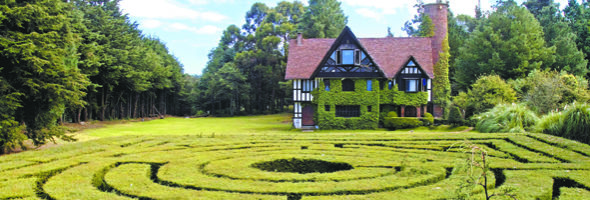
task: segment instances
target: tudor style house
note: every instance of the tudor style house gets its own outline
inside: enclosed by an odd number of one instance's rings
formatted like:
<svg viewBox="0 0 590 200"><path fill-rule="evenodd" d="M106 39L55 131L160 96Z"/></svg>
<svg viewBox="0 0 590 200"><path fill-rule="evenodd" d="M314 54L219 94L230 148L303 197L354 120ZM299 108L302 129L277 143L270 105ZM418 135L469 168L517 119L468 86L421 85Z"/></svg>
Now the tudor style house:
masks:
<svg viewBox="0 0 590 200"><path fill-rule="evenodd" d="M296 40L291 40L286 73L286 80L292 80L294 108L293 122L294 128L308 128L319 127L320 129L353 128L369 129L378 127L380 118L387 112L396 111L400 117L421 117L426 112L432 113L435 117L439 117L443 114L439 106L432 104L432 91L433 67L438 60L447 31L447 4L437 3L424 5L424 12L430 16L435 27L435 35L431 37L415 37L357 38L347 26L336 39L321 39L317 38L305 39L299 34Z"/></svg>

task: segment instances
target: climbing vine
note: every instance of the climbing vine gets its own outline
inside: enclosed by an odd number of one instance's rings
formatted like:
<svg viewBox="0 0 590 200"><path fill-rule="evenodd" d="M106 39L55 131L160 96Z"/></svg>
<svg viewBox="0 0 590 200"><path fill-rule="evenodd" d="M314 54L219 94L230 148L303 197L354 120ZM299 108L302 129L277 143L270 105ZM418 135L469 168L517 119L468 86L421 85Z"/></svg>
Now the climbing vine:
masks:
<svg viewBox="0 0 590 200"><path fill-rule="evenodd" d="M314 119L320 129L374 129L379 127L379 119L380 105L386 104L395 105L418 106L427 104L428 100L428 92L407 93L399 90L394 86L392 90L379 90L379 82L375 79L359 79L355 80L355 91L342 91L342 84L340 79L332 79L330 82L330 91L326 91L324 83L322 81L317 89L311 93L314 97L313 103L317 111ZM360 117L336 117L336 105L360 105ZM372 91L367 91L367 80L371 80L371 87Z"/></svg>

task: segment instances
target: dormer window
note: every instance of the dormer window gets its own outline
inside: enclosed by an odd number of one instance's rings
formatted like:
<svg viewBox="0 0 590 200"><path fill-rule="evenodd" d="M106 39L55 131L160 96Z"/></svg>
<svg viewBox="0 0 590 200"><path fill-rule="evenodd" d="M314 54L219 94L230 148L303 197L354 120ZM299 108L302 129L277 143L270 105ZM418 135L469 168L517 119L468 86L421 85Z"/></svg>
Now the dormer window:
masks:
<svg viewBox="0 0 590 200"><path fill-rule="evenodd" d="M341 61L340 63L344 65L351 65L355 63L354 61L355 55L354 56L355 51L353 50L341 50Z"/></svg>

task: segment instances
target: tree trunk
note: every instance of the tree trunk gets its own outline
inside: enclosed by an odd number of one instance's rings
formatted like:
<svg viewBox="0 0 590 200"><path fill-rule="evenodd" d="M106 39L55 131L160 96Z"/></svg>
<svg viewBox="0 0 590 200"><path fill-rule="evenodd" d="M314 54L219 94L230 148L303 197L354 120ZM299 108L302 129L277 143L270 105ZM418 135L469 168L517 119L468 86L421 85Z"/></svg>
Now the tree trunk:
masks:
<svg viewBox="0 0 590 200"><path fill-rule="evenodd" d="M137 118L138 116L138 103L140 94L138 93L137 92L135 99L134 107L133 118Z"/></svg>

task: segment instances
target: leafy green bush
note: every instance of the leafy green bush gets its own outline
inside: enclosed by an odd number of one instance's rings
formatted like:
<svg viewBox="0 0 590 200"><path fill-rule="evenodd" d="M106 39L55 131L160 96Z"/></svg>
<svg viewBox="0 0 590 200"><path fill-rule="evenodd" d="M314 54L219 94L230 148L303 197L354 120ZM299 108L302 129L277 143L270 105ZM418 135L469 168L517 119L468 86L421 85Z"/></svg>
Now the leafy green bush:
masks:
<svg viewBox="0 0 590 200"><path fill-rule="evenodd" d="M392 129L396 129L411 128L418 127L423 125L423 122L419 119L421 118L407 117L386 117L384 120L384 126L387 128Z"/></svg>
<svg viewBox="0 0 590 200"><path fill-rule="evenodd" d="M465 110L465 118L469 118L475 114L479 114L488 110L499 104L506 103L514 103L517 99L515 90L501 78L497 75L481 76L471 87L472 87L467 93L461 92L453 99L453 104Z"/></svg>
<svg viewBox="0 0 590 200"><path fill-rule="evenodd" d="M459 107L453 105L450 110L448 118L448 123L455 125L459 125L463 124L464 121L462 116L461 111Z"/></svg>
<svg viewBox="0 0 590 200"><path fill-rule="evenodd" d="M559 113L549 114L542 118L541 121L537 127L537 130L544 133L558 136L579 141L590 145L590 105L586 104L572 104L569 108Z"/></svg>
<svg viewBox="0 0 590 200"><path fill-rule="evenodd" d="M426 112L423 117L422 120L424 126L429 126L434 124L434 118L432 114Z"/></svg>
<svg viewBox="0 0 590 200"><path fill-rule="evenodd" d="M560 73L555 71L539 71L535 70L526 77L510 82L518 93L522 98L522 102L525 102L530 108L538 113L549 113L550 111L562 108L566 105L576 101L584 102L588 100L588 81L581 77L576 77L572 75L564 73Z"/></svg>
<svg viewBox="0 0 590 200"><path fill-rule="evenodd" d="M476 130L487 133L506 132L512 133L516 133L528 131L532 131L539 120L535 113L522 104L514 104L510 105L504 104L500 104L495 107L489 111L475 116L474 117L477 121Z"/></svg>
<svg viewBox="0 0 590 200"><path fill-rule="evenodd" d="M394 111L390 111L392 112L388 112L387 117L398 117L398 114Z"/></svg>

